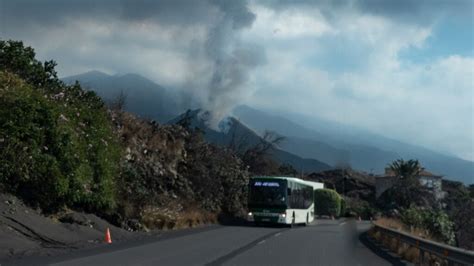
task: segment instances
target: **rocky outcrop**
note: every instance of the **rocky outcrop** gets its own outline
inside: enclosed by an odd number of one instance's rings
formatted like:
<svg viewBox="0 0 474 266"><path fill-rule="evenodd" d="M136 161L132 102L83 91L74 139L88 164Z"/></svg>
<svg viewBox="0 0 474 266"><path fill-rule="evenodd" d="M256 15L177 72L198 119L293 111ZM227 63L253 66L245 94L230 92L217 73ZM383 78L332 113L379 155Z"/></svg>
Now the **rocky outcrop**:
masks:
<svg viewBox="0 0 474 266"><path fill-rule="evenodd" d="M122 171L120 179L119 218L122 225L135 224L128 229L134 230L137 226L136 220L149 228L173 228L180 225L194 224L196 220L203 222L212 222L218 214L223 213L236 216L243 214L246 202L246 190L249 176L246 168L238 156L229 150L207 143L201 131L186 129L179 125L161 125L155 122L143 120L125 112L112 112L111 116L116 126L116 131L125 147L122 163Z"/></svg>

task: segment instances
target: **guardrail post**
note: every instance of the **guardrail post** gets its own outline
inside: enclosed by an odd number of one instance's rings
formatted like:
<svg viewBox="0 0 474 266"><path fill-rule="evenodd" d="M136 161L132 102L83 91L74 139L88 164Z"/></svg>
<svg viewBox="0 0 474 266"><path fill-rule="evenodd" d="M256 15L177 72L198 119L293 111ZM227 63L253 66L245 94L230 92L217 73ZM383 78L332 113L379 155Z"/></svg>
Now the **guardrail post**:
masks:
<svg viewBox="0 0 474 266"><path fill-rule="evenodd" d="M395 253L398 253L400 249L401 250L402 249L401 244L400 238L398 235L396 238L396 247L397 251L396 249Z"/></svg>
<svg viewBox="0 0 474 266"><path fill-rule="evenodd" d="M446 260L448 266L451 266L455 264L448 258L449 252L449 251L445 249L443 252L443 255Z"/></svg>
<svg viewBox="0 0 474 266"><path fill-rule="evenodd" d="M424 265L424 251L421 249L419 249L420 263L420 265Z"/></svg>

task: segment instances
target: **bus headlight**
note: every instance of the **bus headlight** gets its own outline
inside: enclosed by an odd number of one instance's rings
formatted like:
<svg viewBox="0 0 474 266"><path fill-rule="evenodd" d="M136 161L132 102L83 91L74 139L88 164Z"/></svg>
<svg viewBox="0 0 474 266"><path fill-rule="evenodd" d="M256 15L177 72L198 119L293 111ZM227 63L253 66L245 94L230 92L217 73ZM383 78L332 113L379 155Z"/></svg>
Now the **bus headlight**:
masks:
<svg viewBox="0 0 474 266"><path fill-rule="evenodd" d="M249 211L248 216L253 216L253 214L254 213L250 212Z"/></svg>
<svg viewBox="0 0 474 266"><path fill-rule="evenodd" d="M281 217L285 218L286 217L286 213L284 213L280 214Z"/></svg>

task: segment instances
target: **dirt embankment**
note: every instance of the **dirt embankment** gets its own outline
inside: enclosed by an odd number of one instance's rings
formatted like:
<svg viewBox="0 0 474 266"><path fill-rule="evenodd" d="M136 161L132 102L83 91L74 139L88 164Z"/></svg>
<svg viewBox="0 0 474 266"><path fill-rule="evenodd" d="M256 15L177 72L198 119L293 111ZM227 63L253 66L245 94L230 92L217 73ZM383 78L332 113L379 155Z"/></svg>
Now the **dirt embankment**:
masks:
<svg viewBox="0 0 474 266"><path fill-rule="evenodd" d="M33 255L52 255L71 250L104 243L105 229L110 228L112 235L113 241L119 241L133 237L132 233L114 226L94 215L70 211L59 214L54 217L45 217L37 210L32 209L24 205L21 200L11 195L0 193L0 260L6 260L10 258Z"/></svg>

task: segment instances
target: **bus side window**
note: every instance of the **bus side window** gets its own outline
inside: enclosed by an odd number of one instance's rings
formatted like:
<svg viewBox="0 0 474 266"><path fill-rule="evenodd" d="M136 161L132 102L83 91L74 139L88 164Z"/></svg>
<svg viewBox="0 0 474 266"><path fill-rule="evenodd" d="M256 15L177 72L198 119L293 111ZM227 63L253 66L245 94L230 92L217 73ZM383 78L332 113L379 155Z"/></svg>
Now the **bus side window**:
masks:
<svg viewBox="0 0 474 266"><path fill-rule="evenodd" d="M291 188L287 188L287 195L290 196L291 196Z"/></svg>

